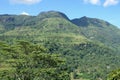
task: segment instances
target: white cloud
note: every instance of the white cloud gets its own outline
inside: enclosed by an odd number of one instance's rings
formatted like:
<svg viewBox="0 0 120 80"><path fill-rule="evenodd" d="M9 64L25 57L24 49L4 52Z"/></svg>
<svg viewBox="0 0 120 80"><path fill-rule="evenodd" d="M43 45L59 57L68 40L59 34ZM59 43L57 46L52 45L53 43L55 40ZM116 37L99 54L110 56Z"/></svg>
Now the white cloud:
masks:
<svg viewBox="0 0 120 80"><path fill-rule="evenodd" d="M13 4L33 4L41 2L43 0L11 0L9 1Z"/></svg>
<svg viewBox="0 0 120 80"><path fill-rule="evenodd" d="M113 5L117 5L119 2L119 0L105 0L104 4L102 5L105 7Z"/></svg>
<svg viewBox="0 0 120 80"><path fill-rule="evenodd" d="M100 3L100 0L84 0L85 3L90 3L94 5L100 5L101 1Z"/></svg>
<svg viewBox="0 0 120 80"><path fill-rule="evenodd" d="M25 12L23 12L19 15L29 15L29 13Z"/></svg>

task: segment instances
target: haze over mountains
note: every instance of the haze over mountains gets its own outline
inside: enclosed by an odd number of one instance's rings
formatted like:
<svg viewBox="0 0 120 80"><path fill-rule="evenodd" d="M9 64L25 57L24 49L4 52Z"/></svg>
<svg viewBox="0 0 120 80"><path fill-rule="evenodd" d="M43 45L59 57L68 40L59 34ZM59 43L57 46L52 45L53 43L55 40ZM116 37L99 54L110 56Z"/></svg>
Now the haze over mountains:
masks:
<svg viewBox="0 0 120 80"><path fill-rule="evenodd" d="M94 18L90 18L85 16L81 18L78 18L71 20L67 17L64 13L56 11L49 11L47 12L43 12L37 15L38 16L18 15L0 15L0 41L4 41L8 43L9 44L13 44L16 42L14 41L23 40L28 41L32 43L41 45L47 48L49 53L53 54L58 53L62 55L62 57L66 58L66 65L65 65L67 68L69 73L73 72L74 74L74 78L79 78L93 80L101 79L106 80L107 76L107 74L111 71L115 69L118 69L120 65L119 60L120 62L120 53L119 55L120 49L120 29L106 21L100 19ZM111 69L106 69L109 67Z"/></svg>

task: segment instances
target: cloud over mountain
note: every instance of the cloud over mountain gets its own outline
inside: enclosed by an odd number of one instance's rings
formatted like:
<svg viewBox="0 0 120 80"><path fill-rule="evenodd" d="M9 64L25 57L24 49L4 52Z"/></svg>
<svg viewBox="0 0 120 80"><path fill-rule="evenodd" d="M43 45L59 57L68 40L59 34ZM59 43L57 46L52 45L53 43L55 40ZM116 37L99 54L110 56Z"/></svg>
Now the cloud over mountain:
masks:
<svg viewBox="0 0 120 80"><path fill-rule="evenodd" d="M20 15L29 15L29 13L23 11Z"/></svg>

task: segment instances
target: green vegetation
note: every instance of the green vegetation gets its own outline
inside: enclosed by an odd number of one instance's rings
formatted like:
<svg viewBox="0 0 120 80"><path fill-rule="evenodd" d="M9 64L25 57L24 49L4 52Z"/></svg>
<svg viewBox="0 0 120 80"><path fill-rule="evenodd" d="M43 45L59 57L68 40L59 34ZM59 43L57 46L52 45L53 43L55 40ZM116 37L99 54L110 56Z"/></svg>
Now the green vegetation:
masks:
<svg viewBox="0 0 120 80"><path fill-rule="evenodd" d="M79 19L73 19L72 22L77 25L78 25L81 30L82 34L89 39L93 40L94 41L98 41L105 44L106 46L111 47L119 51L120 49L120 42L119 44L120 40L120 29L119 29L115 26L105 21L99 19L93 18L83 17Z"/></svg>
<svg viewBox="0 0 120 80"><path fill-rule="evenodd" d="M67 71L63 68L61 70L61 66L65 64L65 59L59 56L61 55L53 54L49 54L46 49L42 46L29 43L30 42L22 41L18 41L17 43L13 45L9 45L1 42L0 44L1 44L0 48L1 48L0 52L1 54L0 59L1 64L0 65L0 79L3 80L57 80L62 80L64 79L69 80L69 75Z"/></svg>
<svg viewBox="0 0 120 80"><path fill-rule="evenodd" d="M120 30L116 28L116 27L105 21L93 18L83 17L79 19L71 20L64 14L60 12L50 11L49 12L45 12L41 13L37 16L9 15L0 15L0 79L3 80L68 80L72 79L91 80L106 80L108 76L108 80L112 80L113 76L110 75L114 74L109 72L119 68L120 66L120 56L119 52L120 48ZM111 76L109 78L108 74Z"/></svg>
<svg viewBox="0 0 120 80"><path fill-rule="evenodd" d="M108 76L107 80L119 80L120 78L120 69L116 70L115 70L111 72Z"/></svg>

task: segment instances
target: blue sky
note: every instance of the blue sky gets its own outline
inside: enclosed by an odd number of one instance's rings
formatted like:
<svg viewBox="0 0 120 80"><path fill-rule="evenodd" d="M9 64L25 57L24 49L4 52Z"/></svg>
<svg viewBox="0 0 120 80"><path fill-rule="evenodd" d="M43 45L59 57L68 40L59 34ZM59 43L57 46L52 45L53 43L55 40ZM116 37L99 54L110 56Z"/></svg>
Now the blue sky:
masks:
<svg viewBox="0 0 120 80"><path fill-rule="evenodd" d="M0 0L0 14L23 14L38 15L40 12L52 10L59 11L64 13L71 19L75 18L79 18L83 16L86 16L94 18L98 18L103 19L119 27L120 29L120 0Z"/></svg>

